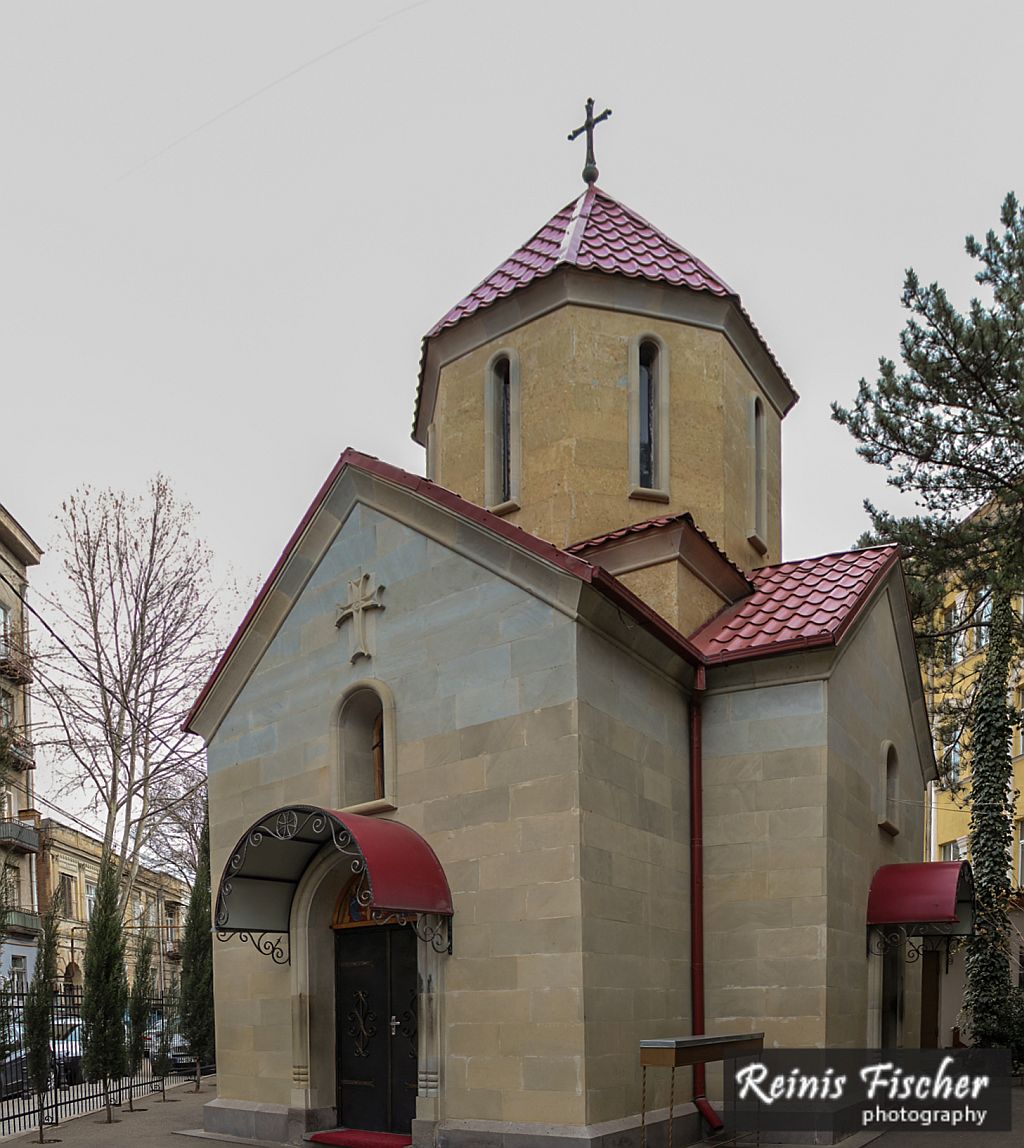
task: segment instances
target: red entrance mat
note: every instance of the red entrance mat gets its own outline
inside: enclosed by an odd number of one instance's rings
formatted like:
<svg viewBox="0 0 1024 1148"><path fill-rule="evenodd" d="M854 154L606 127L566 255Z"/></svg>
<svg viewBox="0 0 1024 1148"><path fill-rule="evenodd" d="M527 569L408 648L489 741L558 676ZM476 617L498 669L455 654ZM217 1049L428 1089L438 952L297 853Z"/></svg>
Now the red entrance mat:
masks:
<svg viewBox="0 0 1024 1148"><path fill-rule="evenodd" d="M343 1148L406 1148L412 1144L411 1137L399 1134L354 1130L339 1129L317 1132L308 1138L311 1142Z"/></svg>

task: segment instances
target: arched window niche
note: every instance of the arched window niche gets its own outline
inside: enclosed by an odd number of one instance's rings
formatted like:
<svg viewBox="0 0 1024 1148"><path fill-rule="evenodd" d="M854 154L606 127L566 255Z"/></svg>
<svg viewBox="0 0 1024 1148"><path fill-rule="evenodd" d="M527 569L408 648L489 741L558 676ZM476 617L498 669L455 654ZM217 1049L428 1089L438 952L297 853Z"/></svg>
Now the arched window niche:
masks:
<svg viewBox="0 0 1024 1148"><path fill-rule="evenodd" d="M645 333L631 340L629 350L629 416L628 420L630 497L668 503L670 496L670 466L669 433L670 408L668 351L661 338Z"/></svg>
<svg viewBox="0 0 1024 1148"><path fill-rule="evenodd" d="M381 681L363 680L350 687L339 704L335 726L337 742L335 759L338 763L337 794L338 808L347 812L368 813L396 810L396 767L394 701L390 689Z"/></svg>
<svg viewBox="0 0 1024 1148"><path fill-rule="evenodd" d="M893 837L899 834L899 761L897 749L891 741L884 741L881 748L880 790L878 811L879 815L878 824L881 830Z"/></svg>
<svg viewBox="0 0 1024 1148"><path fill-rule="evenodd" d="M767 533L767 447L765 409L760 397L754 397L751 413L751 444L750 453L752 469L751 496L751 532L747 540L761 556L768 552Z"/></svg>
<svg viewBox="0 0 1024 1148"><path fill-rule="evenodd" d="M494 354L488 362L485 374L485 472L484 495L486 508L499 516L520 509L520 395L518 357L512 349L504 349Z"/></svg>

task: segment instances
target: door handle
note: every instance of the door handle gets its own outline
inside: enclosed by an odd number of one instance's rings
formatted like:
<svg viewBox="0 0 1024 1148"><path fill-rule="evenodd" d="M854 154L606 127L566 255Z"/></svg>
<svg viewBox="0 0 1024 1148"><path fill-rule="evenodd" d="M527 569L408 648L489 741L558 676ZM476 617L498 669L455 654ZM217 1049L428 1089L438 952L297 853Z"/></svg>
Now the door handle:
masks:
<svg viewBox="0 0 1024 1148"><path fill-rule="evenodd" d="M392 1015L390 1019L389 1024L391 1032L391 1036L394 1037L398 1028L400 1023L396 1016Z"/></svg>

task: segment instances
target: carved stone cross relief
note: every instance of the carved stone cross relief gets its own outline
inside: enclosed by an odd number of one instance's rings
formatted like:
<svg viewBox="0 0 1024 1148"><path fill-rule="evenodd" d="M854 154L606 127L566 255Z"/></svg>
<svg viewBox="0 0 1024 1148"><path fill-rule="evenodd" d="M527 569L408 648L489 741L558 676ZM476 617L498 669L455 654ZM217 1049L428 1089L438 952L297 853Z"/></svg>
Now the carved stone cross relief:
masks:
<svg viewBox="0 0 1024 1148"><path fill-rule="evenodd" d="M348 582L348 599L346 603L337 605L338 613L335 625L340 629L344 622L351 618L354 626L353 651L349 660L354 663L361 657L372 657L368 647L365 623L365 613L370 610L381 610L385 608L380 598L385 588L383 585L370 590L373 577L372 573L364 573L357 580Z"/></svg>

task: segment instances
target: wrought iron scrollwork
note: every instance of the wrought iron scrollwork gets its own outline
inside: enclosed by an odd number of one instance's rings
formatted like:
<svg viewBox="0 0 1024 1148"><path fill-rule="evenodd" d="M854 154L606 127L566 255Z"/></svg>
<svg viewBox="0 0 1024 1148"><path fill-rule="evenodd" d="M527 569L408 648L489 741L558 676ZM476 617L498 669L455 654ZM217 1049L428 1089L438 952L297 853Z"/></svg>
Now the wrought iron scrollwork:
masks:
<svg viewBox="0 0 1024 1148"><path fill-rule="evenodd" d="M417 1007L418 995L417 990L413 989L410 994L409 1007L400 1014L398 1030L403 1037L409 1041L408 1056L415 1060L418 1054L417 1039Z"/></svg>
<svg viewBox="0 0 1024 1148"><path fill-rule="evenodd" d="M354 994L354 1005L345 1018L349 1022L348 1035L354 1038L353 1052L356 1057L364 1058L369 1056L369 1043L372 1037L376 1035L377 1030L374 1024L377 1018L375 1013L369 1008L367 995L364 990L356 990Z"/></svg>
<svg viewBox="0 0 1024 1148"><path fill-rule="evenodd" d="M945 953L945 972L949 972L953 957L967 942L968 937L943 933L932 933L925 935L909 935L904 925L888 929L874 928L869 929L868 942L869 952L880 956L896 948L904 947L904 959L907 964L917 963L927 951Z"/></svg>
<svg viewBox="0 0 1024 1148"><path fill-rule="evenodd" d="M452 941L451 920L449 916L426 914L421 915L375 909L370 912L370 919L377 924L393 924L411 927L420 941L431 946L435 952L452 954Z"/></svg>
<svg viewBox="0 0 1024 1148"><path fill-rule="evenodd" d="M224 941L234 938L251 943L258 953L270 957L277 965L290 965L290 938L287 933L279 934L262 933L258 934L245 931L226 930L218 928L215 935L219 941Z"/></svg>

